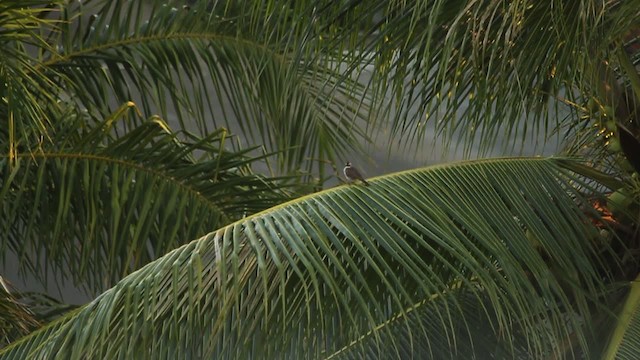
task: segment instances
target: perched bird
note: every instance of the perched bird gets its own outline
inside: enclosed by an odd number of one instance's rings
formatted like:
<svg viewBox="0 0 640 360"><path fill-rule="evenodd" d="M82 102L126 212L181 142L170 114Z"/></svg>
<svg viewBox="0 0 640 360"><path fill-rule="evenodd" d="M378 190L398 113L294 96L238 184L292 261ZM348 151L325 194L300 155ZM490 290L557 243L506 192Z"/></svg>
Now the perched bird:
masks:
<svg viewBox="0 0 640 360"><path fill-rule="evenodd" d="M358 180L362 182L367 186L369 186L369 184L364 178L358 170L354 167L352 165L350 162L346 162L345 166L343 170L345 176L348 181L352 182Z"/></svg>

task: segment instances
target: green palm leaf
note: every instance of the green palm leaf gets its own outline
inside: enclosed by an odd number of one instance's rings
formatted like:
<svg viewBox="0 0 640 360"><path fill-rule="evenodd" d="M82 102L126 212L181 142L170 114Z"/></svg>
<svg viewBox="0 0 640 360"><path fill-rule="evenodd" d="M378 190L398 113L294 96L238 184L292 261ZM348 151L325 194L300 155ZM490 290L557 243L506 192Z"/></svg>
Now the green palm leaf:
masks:
<svg viewBox="0 0 640 360"><path fill-rule="evenodd" d="M609 340L609 344L604 353L603 359L636 359L640 351L640 288L637 277L630 285L630 290L622 309L618 315L617 324L611 333L611 337Z"/></svg>
<svg viewBox="0 0 640 360"><path fill-rule="evenodd" d="M34 64L32 54L51 52L51 44L47 43L42 34L53 30L57 22L41 15L55 2L40 0L8 0L0 3L0 50L2 54L0 58L0 118L3 124L0 128L0 139L9 145L8 153L13 162L18 148L26 143L33 145L47 135L47 129L53 121L53 113L58 110L56 101L60 100L56 96L61 90L50 77L54 71L45 71Z"/></svg>
<svg viewBox="0 0 640 360"><path fill-rule="evenodd" d="M252 173L250 166L265 156L251 156L253 149L227 151L229 136L224 128L201 139L185 133L173 133L161 119L153 118L119 136L114 129L124 122L121 117L136 117L128 110L130 103L99 126L88 127L83 116L71 112L61 116L57 131L52 132L54 143L45 142L39 149L18 153L15 167L5 155L0 157L0 207L4 215L0 219L2 254L13 252L20 258L25 270L36 274L46 282L48 268L71 276L74 283L94 291L110 287L121 277L180 245L183 241L204 235L210 230L285 201L294 189L287 185L286 178L272 179Z"/></svg>
<svg viewBox="0 0 640 360"><path fill-rule="evenodd" d="M277 153L277 170L290 173L301 168L309 172L323 168L325 161L356 147L357 141L366 138L361 123L353 121L367 117L364 87L339 72L339 64L328 59L317 61L320 53L316 38L302 35L310 31L308 24L297 19L311 9L310 5L292 7L291 14L273 12L284 4L255 2L217 3L212 8L204 1L187 9L176 3L118 1L72 2L61 9L61 26L52 40L60 46L55 53L42 53L41 66L56 70L54 78L75 100L98 118L115 110L109 107L114 97L121 103L135 101L146 115L159 113L165 118L178 121L181 128L206 134L212 129L226 127L242 134L250 144L263 144L269 152ZM95 11L90 19L86 15Z"/></svg>
<svg viewBox="0 0 640 360"><path fill-rule="evenodd" d="M409 358L460 359L481 359L491 356L495 358L525 358L531 353L528 349L525 336L517 331L511 335L510 341L506 341L495 333L491 326L497 322L497 317L486 310L492 308L488 298L482 299L477 298L481 291L473 291L457 288L444 295L434 296L415 306L404 314L400 314L391 320L378 326L338 351L325 358L330 359L390 358ZM443 313L450 316L448 328L445 330L441 321Z"/></svg>
<svg viewBox="0 0 640 360"><path fill-rule="evenodd" d="M371 86L376 92L375 99L387 96L391 99L385 106L387 116L372 118L384 122L390 116L393 134L419 143L434 130L448 139L456 138L469 149L477 142L489 149L501 138L520 139L523 143L528 136L542 134L548 135L561 123L568 108L559 100L567 99L582 104L581 96L597 95L607 102L618 103L623 100L599 92L603 66L612 71L618 69L621 63L614 49L620 45L627 34L637 27L639 1L576 1L569 3L550 1L442 1L360 1L354 0L346 2L343 16L352 20L346 22L332 34L340 46L346 41L361 54L358 61L375 66ZM579 122L574 113L566 123ZM630 74L623 77L625 81L638 75ZM353 71L359 72L358 65L353 65Z"/></svg>
<svg viewBox="0 0 640 360"><path fill-rule="evenodd" d="M0 324L3 324L0 328L0 348L28 334L40 325L33 312L24 304L17 299L11 291L10 286L4 278L0 277Z"/></svg>
<svg viewBox="0 0 640 360"><path fill-rule="evenodd" d="M574 339L578 348L587 349L583 327L590 317L590 306L597 304L607 281L600 250L606 249L592 220L583 196L591 190L583 178L561 166L567 161L540 158L487 160L418 169L371 180L371 187L342 186L295 200L235 222L171 252L130 275L82 309L2 351L2 359L59 357L68 359L113 357L136 358L252 358L324 358L344 355L389 357L404 353L439 358L455 355L455 349L483 349L477 339L492 338L500 354L565 355L558 343ZM397 325L406 331L393 331Z"/></svg>
<svg viewBox="0 0 640 360"><path fill-rule="evenodd" d="M499 135L518 135L523 141L528 133L553 131L563 117L567 123L577 121L576 116L558 116L564 110L560 102L550 103L549 99L560 95L581 104L580 96L599 96L603 102L619 102L597 91L602 84L600 77L619 70L630 59L620 59L620 51L609 54L637 24L637 1L600 3L586 0L569 4L485 1L338 1L264 1L198 2L190 8L183 8L183 1L92 1L58 3L49 15L60 22L49 21L39 34L31 22L25 27L21 17L13 18L5 51L20 62L5 61L10 94L5 117L19 120L10 127L11 143L17 143L16 135L33 132L29 125L38 124L35 139L46 130L42 119L49 120L57 99L70 97L99 121L114 110L113 105L135 100L147 116L158 113L168 119L177 118L184 130L198 128L203 134L222 125L242 135L252 144L264 144L270 152L278 152L277 169L286 171L323 169L322 164L357 147L356 142L382 129L392 118L390 135L402 135L404 144L422 140L431 131L458 137L470 148L479 138L489 148ZM15 39L38 44L42 48L34 59ZM35 10L20 9L29 18L48 2L30 1ZM637 74L625 71L621 80L637 83ZM9 1L8 9L20 8L21 1ZM611 64L604 72L600 67L605 63Z"/></svg>

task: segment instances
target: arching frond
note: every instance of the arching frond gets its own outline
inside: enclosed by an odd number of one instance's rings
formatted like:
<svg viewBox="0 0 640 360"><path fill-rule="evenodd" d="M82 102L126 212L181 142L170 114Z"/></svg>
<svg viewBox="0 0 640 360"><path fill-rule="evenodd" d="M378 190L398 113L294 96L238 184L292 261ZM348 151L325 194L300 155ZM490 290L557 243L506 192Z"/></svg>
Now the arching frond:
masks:
<svg viewBox="0 0 640 360"><path fill-rule="evenodd" d="M500 354L514 355L524 351L537 359L543 355L565 356L565 348L556 345L569 341L586 350L584 325L590 320L590 306L597 304L610 275L602 259L608 248L594 224L599 217L583 199L596 184L562 167L569 162L552 158L486 160L425 168L371 179L371 186L342 186L297 199L226 226L167 254L128 276L85 307L8 348L0 354L3 359L61 357L71 359L113 357L138 358L252 358L324 358L345 356L390 358L403 354L420 354L420 358L446 358L466 349L482 349L481 339L491 339Z"/></svg>

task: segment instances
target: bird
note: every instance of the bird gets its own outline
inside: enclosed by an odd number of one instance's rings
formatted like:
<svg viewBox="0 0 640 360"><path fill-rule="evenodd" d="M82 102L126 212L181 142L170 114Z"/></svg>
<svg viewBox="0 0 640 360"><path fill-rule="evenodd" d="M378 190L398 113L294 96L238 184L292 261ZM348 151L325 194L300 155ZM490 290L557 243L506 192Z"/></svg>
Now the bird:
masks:
<svg viewBox="0 0 640 360"><path fill-rule="evenodd" d="M352 166L351 162L346 162L343 171L345 176L348 181L352 182L358 180L365 184L367 186L371 185L364 179L364 178L359 171L359 170Z"/></svg>

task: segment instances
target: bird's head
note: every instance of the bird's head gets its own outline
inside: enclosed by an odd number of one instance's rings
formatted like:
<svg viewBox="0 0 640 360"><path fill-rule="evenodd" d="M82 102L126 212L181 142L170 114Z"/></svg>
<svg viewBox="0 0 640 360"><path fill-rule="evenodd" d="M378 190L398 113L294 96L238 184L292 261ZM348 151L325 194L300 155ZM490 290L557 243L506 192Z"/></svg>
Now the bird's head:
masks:
<svg viewBox="0 0 640 360"><path fill-rule="evenodd" d="M347 167L352 165L351 162L347 161L345 164L346 167L347 165Z"/></svg>

